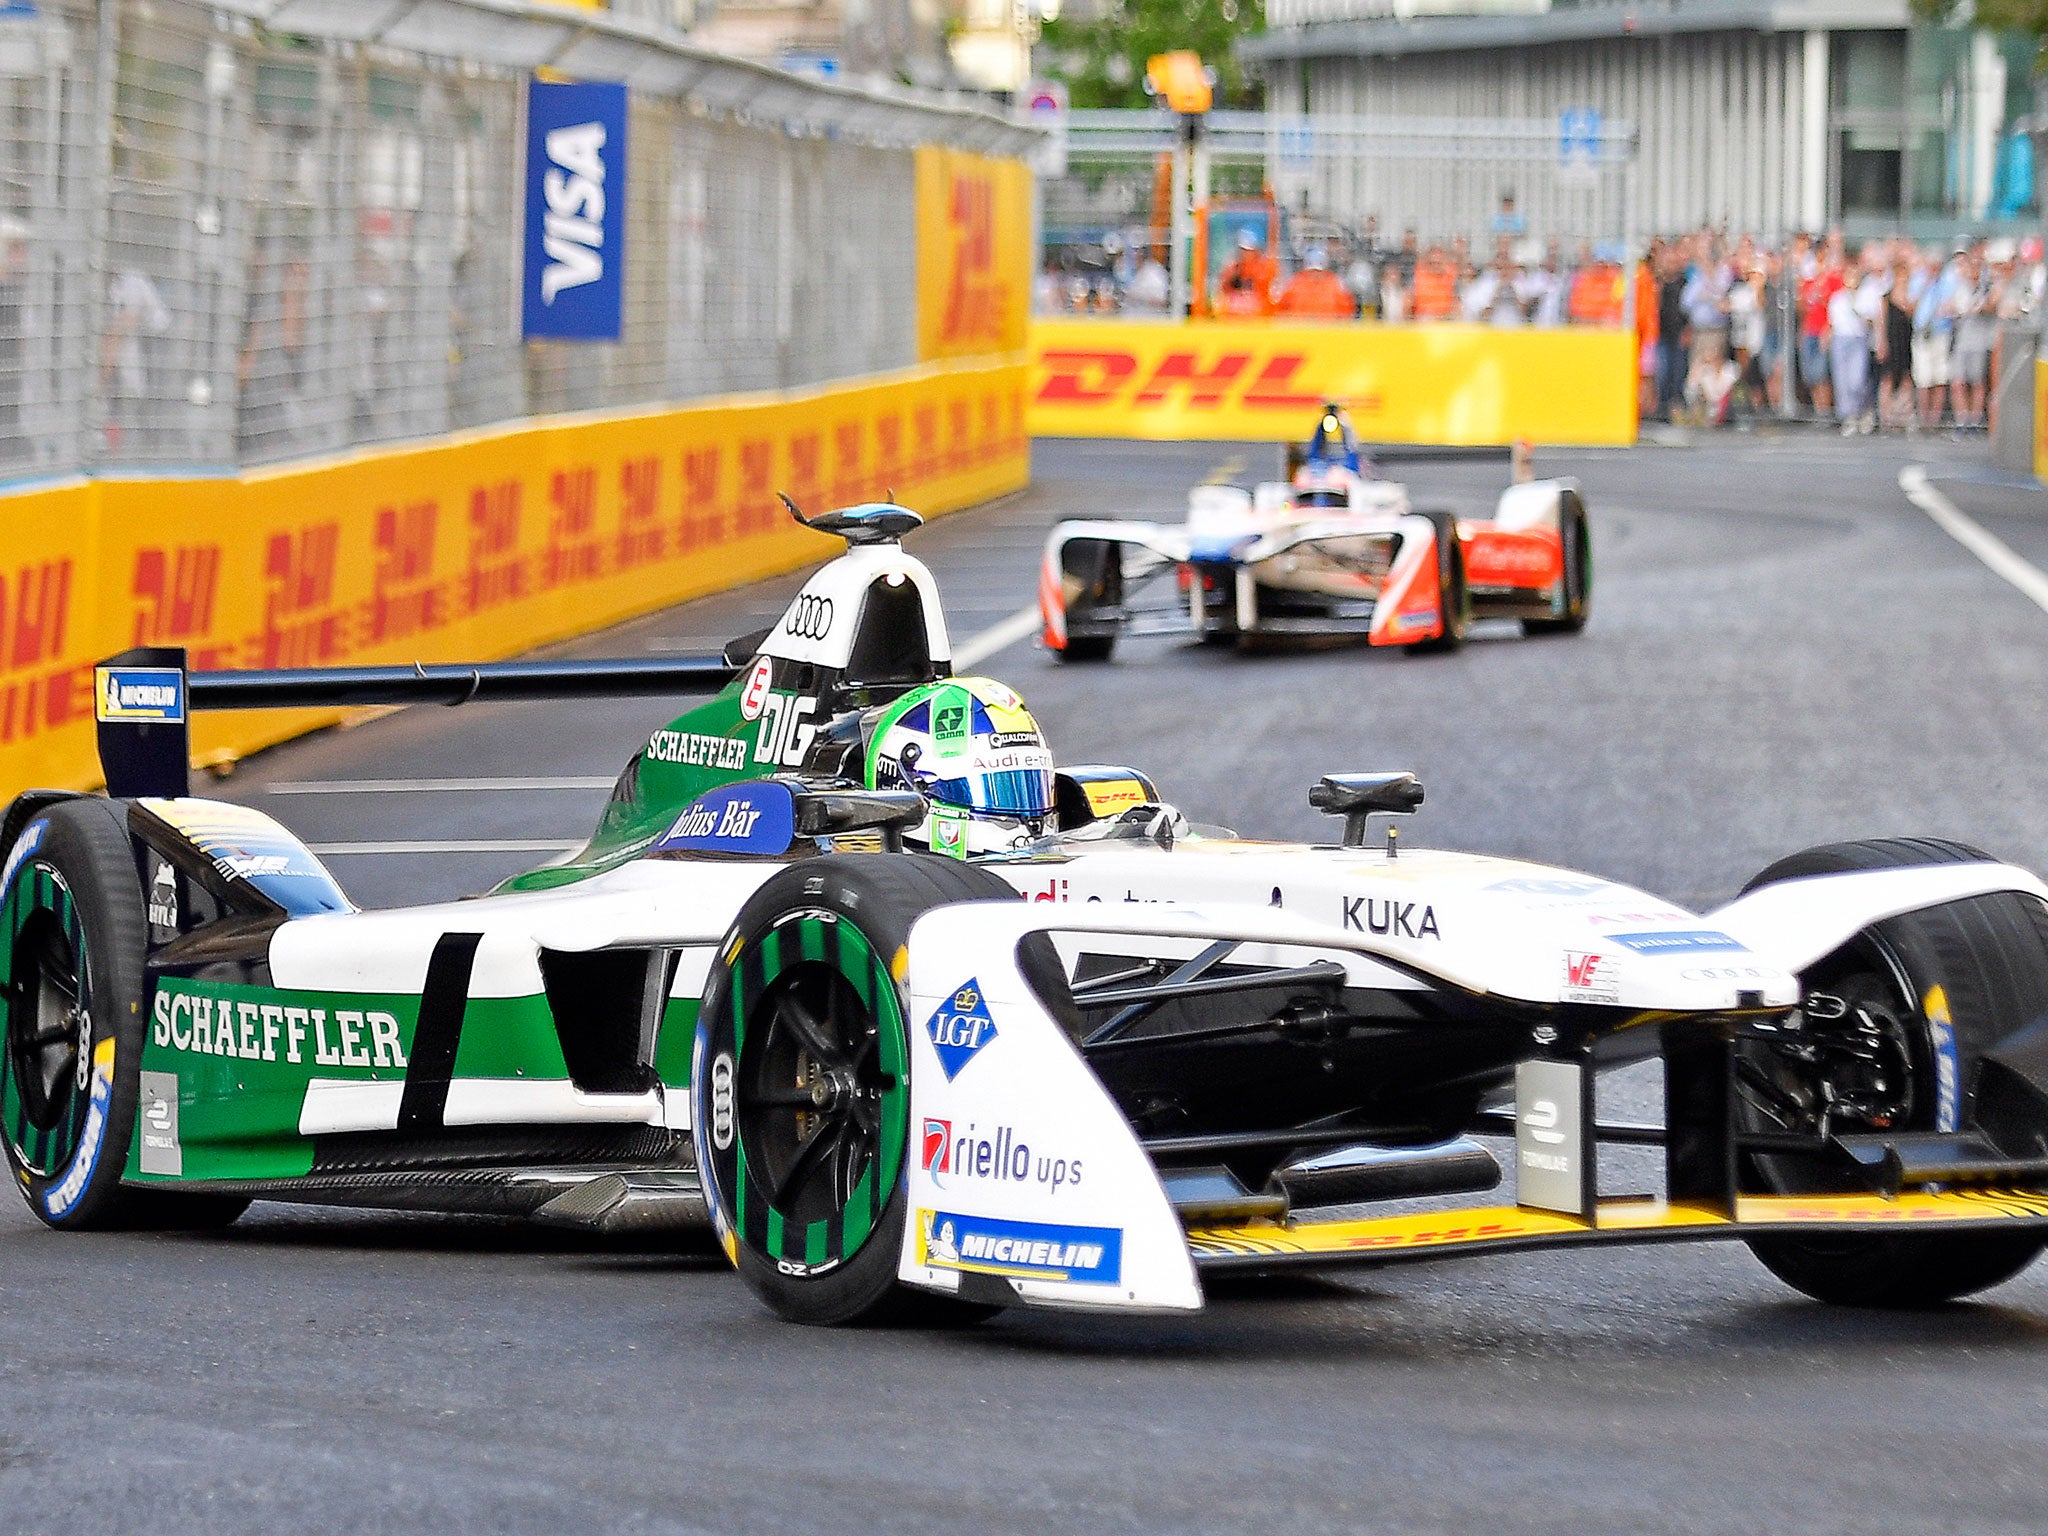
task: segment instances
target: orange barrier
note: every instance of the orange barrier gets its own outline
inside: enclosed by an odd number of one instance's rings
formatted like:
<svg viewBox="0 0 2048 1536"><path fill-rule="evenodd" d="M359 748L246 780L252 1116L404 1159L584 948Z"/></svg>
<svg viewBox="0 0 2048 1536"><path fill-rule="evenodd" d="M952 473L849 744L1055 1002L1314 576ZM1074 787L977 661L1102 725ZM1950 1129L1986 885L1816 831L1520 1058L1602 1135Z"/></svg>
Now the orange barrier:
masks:
<svg viewBox="0 0 2048 1536"><path fill-rule="evenodd" d="M810 509L894 496L928 515L956 509L1023 487L1030 477L1022 362L930 366L802 393L729 398L681 408L527 421L430 442L213 479L72 481L5 497L9 552L0 570L0 762L8 788L96 784L90 671L94 660L137 644L185 645L196 669L492 659L829 556L831 541L794 527L774 495L781 489ZM341 717L338 711L199 715L195 720L195 759L220 763Z"/></svg>

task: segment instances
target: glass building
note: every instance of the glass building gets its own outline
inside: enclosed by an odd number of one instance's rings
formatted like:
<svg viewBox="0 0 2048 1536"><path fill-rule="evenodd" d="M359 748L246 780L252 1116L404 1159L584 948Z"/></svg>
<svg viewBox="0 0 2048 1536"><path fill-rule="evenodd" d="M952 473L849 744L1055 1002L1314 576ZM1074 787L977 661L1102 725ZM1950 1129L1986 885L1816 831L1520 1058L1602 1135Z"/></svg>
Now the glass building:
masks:
<svg viewBox="0 0 2048 1536"><path fill-rule="evenodd" d="M2034 228L2043 209L2035 174L2037 146L2048 149L2048 99L2036 95L2033 38L1916 22L1902 0L1267 0L1268 32L1239 46L1265 76L1270 111L1448 118L1552 118L1587 109L1636 127L1639 149L1637 225L1646 232L1720 222L1768 236L1840 223L1853 236L1904 230L1922 238ZM1343 202L1341 175L1329 191Z"/></svg>

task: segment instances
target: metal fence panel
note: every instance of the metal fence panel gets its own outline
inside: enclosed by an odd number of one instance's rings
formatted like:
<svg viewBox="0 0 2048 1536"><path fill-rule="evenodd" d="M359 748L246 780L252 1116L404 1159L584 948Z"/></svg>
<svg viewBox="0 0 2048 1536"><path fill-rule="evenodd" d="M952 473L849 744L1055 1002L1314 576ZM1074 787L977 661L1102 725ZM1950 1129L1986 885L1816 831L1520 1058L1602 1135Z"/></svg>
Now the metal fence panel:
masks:
<svg viewBox="0 0 2048 1536"><path fill-rule="evenodd" d="M390 45L403 27L306 34L303 7L289 30L260 28L248 0L44 0L34 14L0 14L0 480L106 466L215 469L279 461L553 411L618 408L739 391L792 387L904 366L916 358L915 136L1013 149L999 120L911 103L880 102L775 76L776 112L754 100L716 104L703 63L647 51L630 77L701 81L697 96L633 91L625 321L619 344L527 344L519 337L524 70L514 60L433 56Z"/></svg>

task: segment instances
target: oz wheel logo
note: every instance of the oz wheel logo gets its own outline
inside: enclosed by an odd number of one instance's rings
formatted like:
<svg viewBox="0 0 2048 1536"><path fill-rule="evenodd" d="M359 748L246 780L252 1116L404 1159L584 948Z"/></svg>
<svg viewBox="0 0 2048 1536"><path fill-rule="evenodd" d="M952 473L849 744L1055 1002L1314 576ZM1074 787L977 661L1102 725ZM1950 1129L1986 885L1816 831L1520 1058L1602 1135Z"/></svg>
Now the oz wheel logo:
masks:
<svg viewBox="0 0 2048 1536"><path fill-rule="evenodd" d="M711 1137L714 1147L721 1152L729 1150L733 1143L735 1104L733 1059L729 1053L720 1053L714 1060L711 1071Z"/></svg>
<svg viewBox="0 0 2048 1536"><path fill-rule="evenodd" d="M784 627L786 632L795 637L804 639L821 640L831 631L835 607L830 599L809 594L799 594L785 617Z"/></svg>

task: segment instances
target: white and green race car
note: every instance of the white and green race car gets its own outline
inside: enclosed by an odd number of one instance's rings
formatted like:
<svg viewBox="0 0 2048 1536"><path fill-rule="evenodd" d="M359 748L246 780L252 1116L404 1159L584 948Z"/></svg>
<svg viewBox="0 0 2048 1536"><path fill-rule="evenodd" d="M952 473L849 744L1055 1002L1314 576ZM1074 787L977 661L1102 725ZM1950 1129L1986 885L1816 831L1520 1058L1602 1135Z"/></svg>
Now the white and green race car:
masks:
<svg viewBox="0 0 2048 1536"><path fill-rule="evenodd" d="M2048 948L2048 886L1955 844L1904 840L1827 846L1776 863L1736 901L1704 917L1600 878L1516 861L1403 847L1368 824L1421 801L1410 774L1331 775L1308 791L1337 820L1327 846L1259 844L1189 825L1136 769L1056 766L1022 700L993 680L957 677L932 575L897 542L916 515L872 505L812 521L851 545L810 579L777 624L715 658L187 676L178 652L131 651L97 672L104 796L24 792L0 828L0 1142L30 1209L53 1228L227 1223L255 1199L505 1214L610 1231L708 1225L751 1288L784 1317L835 1323L907 1306L969 1315L1019 1303L1086 1309L1194 1309L1205 1273L1610 1241L1739 1237L1792 1285L1835 1302L1927 1303L1996 1283L2048 1243ZM295 836L257 811L188 795L186 718L196 708L699 692L713 697L647 739L581 853L466 902L361 912ZM1613 1124L1598 1113L1598 1072L1656 1055L1666 1067L1662 1124ZM1661 1191L1603 1198L1599 1150L1620 1142L1663 1147ZM1485 1200L1508 1158L1513 1198Z"/></svg>

